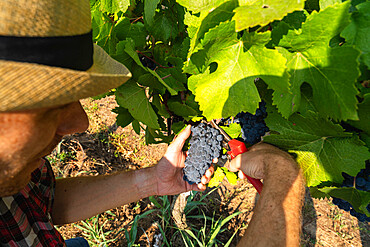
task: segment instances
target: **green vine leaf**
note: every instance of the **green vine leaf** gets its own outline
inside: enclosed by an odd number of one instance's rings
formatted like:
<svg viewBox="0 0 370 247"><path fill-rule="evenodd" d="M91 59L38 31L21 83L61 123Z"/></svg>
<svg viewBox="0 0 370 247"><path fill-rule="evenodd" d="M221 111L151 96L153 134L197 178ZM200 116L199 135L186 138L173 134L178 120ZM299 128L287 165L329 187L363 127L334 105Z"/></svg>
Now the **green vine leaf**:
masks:
<svg viewBox="0 0 370 247"><path fill-rule="evenodd" d="M231 185L237 185L238 177L234 172L230 172L227 168L223 167L221 167L221 168L225 174L228 181Z"/></svg>
<svg viewBox="0 0 370 247"><path fill-rule="evenodd" d="M143 23L139 22L135 23L131 23L129 18L124 17L120 19L119 19L117 23L115 25L114 30L119 41L123 41L127 38L129 38L133 40L137 49L143 49L143 48L146 44L146 38L148 34L147 30L145 28Z"/></svg>
<svg viewBox="0 0 370 247"><path fill-rule="evenodd" d="M368 1L356 6L357 11L353 12L351 16L351 23L345 28L341 34L346 40L347 43L352 44L356 47L361 50L361 59L370 70L370 10L370 2Z"/></svg>
<svg viewBox="0 0 370 247"><path fill-rule="evenodd" d="M358 106L358 110L359 120L357 121L348 121L348 123L355 127L364 131L369 134L370 134L370 94L366 94L365 96L364 94L364 100Z"/></svg>
<svg viewBox="0 0 370 247"><path fill-rule="evenodd" d="M159 0L144 0L144 21L150 26L152 26L154 22L154 18L156 9L158 4L161 1Z"/></svg>
<svg viewBox="0 0 370 247"><path fill-rule="evenodd" d="M208 188L209 186L210 188L220 186L218 185L222 182L226 175L225 174L223 170L223 169L220 168L222 167L217 167L216 171L214 172L213 176L208 184Z"/></svg>
<svg viewBox="0 0 370 247"><path fill-rule="evenodd" d="M316 188L311 190L315 193L312 196L322 195L326 195L328 197L330 196L342 199L350 203L356 211L365 214L369 217L370 217L370 213L366 208L367 206L370 202L370 193L365 191L360 191L354 188L345 187L341 188L333 187L325 187L321 188Z"/></svg>
<svg viewBox="0 0 370 247"><path fill-rule="evenodd" d="M175 84L174 87L173 87L167 84L156 72L149 69L143 66L138 55L134 49L135 45L134 41L132 39L128 39L124 41L120 41L117 45L117 53L121 53L125 52L126 53L133 59L136 64L156 78L162 85L166 87L169 92L173 95L177 95L177 91L173 88L177 86Z"/></svg>
<svg viewBox="0 0 370 247"><path fill-rule="evenodd" d="M278 48L279 52L287 59L288 72L290 73L291 93L284 93L280 91L275 91L273 99L282 115L287 118L293 113L299 110L301 99L301 94L300 90L303 82L307 82L312 87L313 95L313 102L322 117L330 117L336 120L344 120L348 119L357 120L358 118L356 111L357 105L355 82L359 75L358 60L359 52L355 49L351 47L344 47L330 48L328 44L332 37L340 33L349 22L349 16L348 12L349 2L344 2L346 3L333 5L318 13L313 12L299 30L289 30L288 34L281 39L279 45L286 48Z"/></svg>
<svg viewBox="0 0 370 247"><path fill-rule="evenodd" d="M229 1L215 9L211 11L207 11L201 12L199 17L192 15L188 12L186 13L185 18L185 24L188 25L188 29L189 37L191 38L190 42L190 46L188 54L188 62L193 53L194 53L203 47L200 44L200 43L204 36L210 29L215 27L222 22L230 20L233 15L233 10L237 5L237 0L232 0L234 1ZM235 30L232 31L235 32Z"/></svg>
<svg viewBox="0 0 370 247"><path fill-rule="evenodd" d="M116 119L117 125L121 126L123 128L130 124L134 119L127 109L120 106L115 108L112 111L116 113L117 115Z"/></svg>
<svg viewBox="0 0 370 247"><path fill-rule="evenodd" d="M159 129L160 127L158 123L158 118L151 105L145 93L145 88L138 86L136 82L131 79L117 89L116 93L116 99L119 105L127 109L132 116L137 120L154 129Z"/></svg>
<svg viewBox="0 0 370 247"><path fill-rule="evenodd" d="M311 117L304 117L298 114L294 114L287 121L278 113L274 107L268 107L268 116L265 120L267 125L270 129L272 135L264 137L264 141L275 145L297 155L297 163L301 166L306 180L307 186L316 186L325 181L331 181L339 184L343 181L342 172L345 172L354 177L361 169L365 167L365 161L370 158L370 154L368 150L358 138L350 133L344 131L340 125L335 124L328 120L320 118L315 114L311 113Z"/></svg>
<svg viewBox="0 0 370 247"><path fill-rule="evenodd" d="M242 40L238 40L235 31L232 36L228 27L233 26L233 21L221 24L207 33L204 38L204 43L205 50L203 58L205 62L206 71L202 74L194 75L190 77L188 82L189 88L196 96L195 100L199 103L204 116L208 119L216 119L224 117L234 116L241 111L255 112L258 106L260 99L254 80L259 77L263 79L272 89L288 90L288 75L286 74L285 59L278 51L263 47L269 38L270 33L249 33L244 36ZM209 66L212 64L217 64L217 69L212 72ZM223 30L227 35L227 39L222 39L224 36Z"/></svg>
<svg viewBox="0 0 370 247"><path fill-rule="evenodd" d="M101 0L101 10L105 12L112 13L118 13L119 11L126 12L126 11L130 5L130 0Z"/></svg>
<svg viewBox="0 0 370 247"><path fill-rule="evenodd" d="M217 7L223 3L227 2L229 0L176 0L179 4L187 8L188 10L194 12L192 13L197 13L203 11L212 9Z"/></svg>
<svg viewBox="0 0 370 247"><path fill-rule="evenodd" d="M319 3L320 10L322 10L329 6L333 5L337 3L342 3L342 1L340 0L320 0Z"/></svg>
<svg viewBox="0 0 370 247"><path fill-rule="evenodd" d="M189 106L188 106L177 101L169 101L167 104L170 110L171 111L177 115L180 116L184 117L184 118L189 120L192 118L190 117L198 116L198 112Z"/></svg>
<svg viewBox="0 0 370 247"><path fill-rule="evenodd" d="M237 123L232 123L228 126L220 126L230 137L234 139L239 137L241 134L241 125Z"/></svg>
<svg viewBox="0 0 370 247"><path fill-rule="evenodd" d="M252 1L248 0L239 0L240 7L235 9L235 15L233 19L236 23L236 31L240 31L248 28L253 27L258 25L263 26L275 20L279 20L283 18L287 14L296 10L302 10L304 6L304 0L290 0L286 1L270 0L256 0Z"/></svg>

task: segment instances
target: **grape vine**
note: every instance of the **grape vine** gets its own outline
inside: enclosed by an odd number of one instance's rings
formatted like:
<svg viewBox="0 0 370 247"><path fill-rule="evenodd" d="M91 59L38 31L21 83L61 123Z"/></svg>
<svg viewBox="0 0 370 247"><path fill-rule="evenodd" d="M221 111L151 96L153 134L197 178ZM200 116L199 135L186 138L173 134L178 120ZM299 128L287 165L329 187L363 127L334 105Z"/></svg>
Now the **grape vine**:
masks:
<svg viewBox="0 0 370 247"><path fill-rule="evenodd" d="M147 143L169 142L187 124L207 120L235 117L242 112L237 118L245 130L256 112L257 126L261 131L256 134L249 130L241 133L239 124L233 123L223 129L234 138L244 138L251 144L259 141L259 137L268 129L270 134L263 140L295 154L305 176L306 183L314 197L333 197L347 201L357 213L370 217L367 206L370 202L369 193L361 189L362 179L356 179L358 185L353 187L341 187L344 172L354 178L365 166L365 162L370 159L370 85L370 65L369 22L367 17L370 10L370 2L362 0L350 1L337 1L317 0L317 4L307 4L303 1L295 0L280 1L270 0L267 9L264 1L212 0L208 1L184 0L125 1L119 0L106 1L91 0L93 39L115 59L125 65L132 72L132 78L113 92L119 105L114 111L118 113L117 122L121 127L131 124L137 133L144 129ZM243 115L247 117L248 121L241 120ZM266 107L266 112L256 109ZM263 106L258 103L262 101L266 102Z"/></svg>

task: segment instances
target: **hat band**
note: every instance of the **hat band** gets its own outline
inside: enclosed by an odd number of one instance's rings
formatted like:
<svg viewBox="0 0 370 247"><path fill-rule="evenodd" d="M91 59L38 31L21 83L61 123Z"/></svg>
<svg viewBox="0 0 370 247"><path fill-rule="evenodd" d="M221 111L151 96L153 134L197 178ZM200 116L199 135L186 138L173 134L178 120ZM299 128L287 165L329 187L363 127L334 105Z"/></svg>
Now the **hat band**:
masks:
<svg viewBox="0 0 370 247"><path fill-rule="evenodd" d="M92 31L83 35L69 36L47 37L27 37L5 36L0 36L0 59L21 62L35 63L45 65L84 71L88 70L93 64L93 54Z"/></svg>

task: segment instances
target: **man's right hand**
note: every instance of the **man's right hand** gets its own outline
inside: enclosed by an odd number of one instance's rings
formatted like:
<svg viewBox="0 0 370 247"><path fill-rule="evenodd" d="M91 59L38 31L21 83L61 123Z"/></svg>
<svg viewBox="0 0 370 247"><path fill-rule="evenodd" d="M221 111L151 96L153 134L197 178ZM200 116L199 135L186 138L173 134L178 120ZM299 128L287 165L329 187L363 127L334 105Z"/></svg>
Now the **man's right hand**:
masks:
<svg viewBox="0 0 370 247"><path fill-rule="evenodd" d="M244 236L238 244L238 247L245 246L261 247L270 246L299 246L301 221L300 223L302 202L304 194L304 182L302 173L294 159L287 153L271 145L263 143L259 143L251 147L248 152L239 155L229 163L225 165L229 170L234 172L239 171L239 177L243 179L247 177L245 175L259 179L263 179L264 186L260 197L256 205L252 219L249 224Z"/></svg>
<svg viewBox="0 0 370 247"><path fill-rule="evenodd" d="M237 156L230 162L225 165L230 171L238 173L240 179L245 179L247 175L254 178L260 179L264 179L267 171L267 165L271 163L277 159L285 159L291 161L295 163L292 157L287 153L271 145L264 143L259 143L249 148L249 151Z"/></svg>

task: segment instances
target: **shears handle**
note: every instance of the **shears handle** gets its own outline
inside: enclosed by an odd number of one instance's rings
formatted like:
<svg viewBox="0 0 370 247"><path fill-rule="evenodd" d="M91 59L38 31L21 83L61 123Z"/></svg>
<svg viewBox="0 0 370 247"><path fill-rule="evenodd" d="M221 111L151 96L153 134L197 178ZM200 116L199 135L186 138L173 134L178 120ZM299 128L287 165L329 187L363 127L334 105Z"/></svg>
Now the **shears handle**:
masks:
<svg viewBox="0 0 370 247"><path fill-rule="evenodd" d="M226 152L230 155L231 159L233 159L238 155L247 152L248 150L244 143L235 139L232 139L232 140L228 142L229 148L230 146L230 151ZM246 176L248 180L256 189L259 194L261 194L263 186L263 183L258 179L252 178L246 175Z"/></svg>

